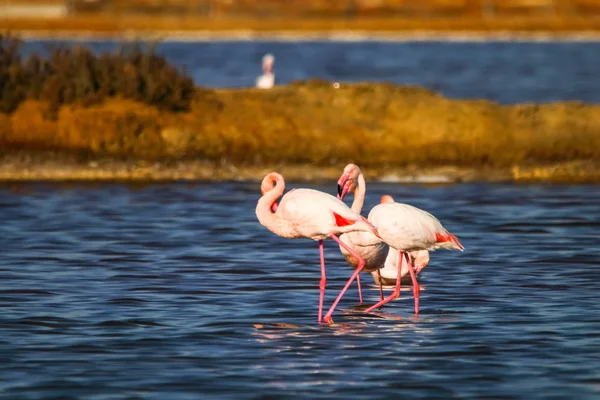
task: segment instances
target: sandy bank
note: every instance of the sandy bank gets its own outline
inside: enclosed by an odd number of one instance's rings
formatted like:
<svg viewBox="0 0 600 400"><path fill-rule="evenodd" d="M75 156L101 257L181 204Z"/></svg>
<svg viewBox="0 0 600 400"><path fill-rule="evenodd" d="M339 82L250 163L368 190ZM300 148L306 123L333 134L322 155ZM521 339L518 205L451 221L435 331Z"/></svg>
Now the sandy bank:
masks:
<svg viewBox="0 0 600 400"><path fill-rule="evenodd" d="M364 17L360 18L289 18L206 18L198 17L176 18L171 17L88 15L83 15L49 19L31 18L0 18L0 30L9 30L27 37L41 37L63 39L92 39L96 38L182 40L319 40L508 40L512 39L531 40L597 40L600 36L600 18L573 16L497 16L493 18L484 18L480 16L470 16L451 18Z"/></svg>

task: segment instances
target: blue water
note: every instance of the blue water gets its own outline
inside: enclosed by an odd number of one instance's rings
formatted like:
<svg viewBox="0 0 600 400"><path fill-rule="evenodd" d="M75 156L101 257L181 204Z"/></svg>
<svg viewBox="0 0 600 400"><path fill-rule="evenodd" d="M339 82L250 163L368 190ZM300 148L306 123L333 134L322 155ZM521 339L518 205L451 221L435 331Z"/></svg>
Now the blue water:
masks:
<svg viewBox="0 0 600 400"><path fill-rule="evenodd" d="M420 317L412 317L412 296L408 291L381 312L362 313L354 286L334 314L334 326L316 324L319 275L318 247L315 241L281 239L259 225L253 212L259 195L258 182L213 184L91 185L4 184L0 189L0 397L8 399L223 399L336 398L351 399L396 398L456 398L591 399L600 397L600 333L599 270L600 186L527 186L472 184L448 186L405 186L393 184L369 184L366 211L385 193L434 213L463 242L466 252L437 251L419 277L422 287ZM328 271L327 308L351 272L333 242L327 240L325 252ZM363 275L365 302L372 305L379 297L369 275ZM334 193L335 181L320 185L288 184L289 188L307 186Z"/></svg>
<svg viewBox="0 0 600 400"><path fill-rule="evenodd" d="M306 240L285 240L270 233L257 222L254 212L260 184L254 183L124 185L120 184L40 184L0 185L0 399L186 399L451 398L600 399L600 245L600 186L501 185L407 186L392 184L369 184L366 211L385 193L434 213L467 247L464 253L437 251L421 275L421 315L414 319L411 293L403 290L401 298L377 313L364 314L354 286L339 305L332 326L317 325L319 266L317 243ZM344 82L371 80L427 86L455 98L488 98L505 103L564 100L600 102L600 43L327 43L236 42L230 43L165 43L158 47L172 62L186 66L198 84L213 87L252 87L263 53L274 52L278 83L315 77ZM351 272L335 245L326 241L328 275L327 308ZM373 304L379 297L369 275L363 275L366 304ZM48 49L48 42L28 42L25 50ZM99 51L115 48L114 42L89 44ZM334 181L311 187L334 193Z"/></svg>
<svg viewBox="0 0 600 400"><path fill-rule="evenodd" d="M276 84L286 84L294 80L317 78L340 82L387 81L400 84L424 86L453 98L484 98L508 104L527 102L546 102L564 100L575 100L600 104L600 42L338 42L167 42L159 45L157 51L179 66L185 66L197 84L209 87L252 87L260 71L261 57L269 51L275 55ZM24 46L27 52L35 50L46 51L58 42L31 41ZM98 51L115 50L115 42L94 42L86 44Z"/></svg>

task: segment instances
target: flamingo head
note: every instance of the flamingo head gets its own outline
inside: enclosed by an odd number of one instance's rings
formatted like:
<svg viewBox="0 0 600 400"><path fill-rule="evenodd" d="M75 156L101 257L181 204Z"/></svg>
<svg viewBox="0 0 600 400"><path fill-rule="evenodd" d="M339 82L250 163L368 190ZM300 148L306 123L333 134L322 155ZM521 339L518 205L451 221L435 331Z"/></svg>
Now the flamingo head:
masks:
<svg viewBox="0 0 600 400"><path fill-rule="evenodd" d="M410 253L410 255L413 260L413 264L416 270L417 275L421 270L427 266L430 260L429 251L425 250L420 250L418 251L414 251Z"/></svg>
<svg viewBox="0 0 600 400"><path fill-rule="evenodd" d="M384 195L383 197L382 195L380 202L381 204L388 203L394 203L395 201L392 196L388 195Z"/></svg>
<svg viewBox="0 0 600 400"><path fill-rule="evenodd" d="M263 196L268 192L275 188L282 177L278 173L272 172L268 174L263 179L261 183L261 192ZM270 207L273 213L277 211L278 205L276 201Z"/></svg>
<svg viewBox="0 0 600 400"><path fill-rule="evenodd" d="M277 185L278 177L279 174L275 173L276 172L271 172L264 177L261 183L261 191L262 195L263 195L273 189Z"/></svg>
<svg viewBox="0 0 600 400"><path fill-rule="evenodd" d="M355 191L358 185L358 179L361 173L360 169L357 165L353 164L348 164L344 169L342 174L337 183L338 195L337 197L342 200L343 200L347 193Z"/></svg>
<svg viewBox="0 0 600 400"><path fill-rule="evenodd" d="M274 62L274 56L271 54L267 54L263 56L262 61L262 67L264 72L271 72Z"/></svg>

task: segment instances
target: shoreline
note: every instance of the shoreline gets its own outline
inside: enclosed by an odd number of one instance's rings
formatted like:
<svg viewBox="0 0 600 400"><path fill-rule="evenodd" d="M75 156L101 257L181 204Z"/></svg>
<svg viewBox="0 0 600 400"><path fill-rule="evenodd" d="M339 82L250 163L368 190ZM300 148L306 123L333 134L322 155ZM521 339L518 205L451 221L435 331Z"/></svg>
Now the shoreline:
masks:
<svg viewBox="0 0 600 400"><path fill-rule="evenodd" d="M526 42L600 42L600 31L589 32L585 31L568 33L548 31L531 32L525 31L501 31L497 32L479 31L459 31L441 32L437 31L383 32L361 31L346 31L342 30L333 32L323 31L306 32L302 31L284 31L262 32L239 30L221 32L198 30L200 31L137 31L133 33L109 32L64 31L48 30L20 31L10 31L16 33L25 40L84 42L123 41L158 41L167 43L172 42L245 42L258 41L281 42L386 42L445 42L450 43L473 42L505 42L509 41ZM77 36L73 37L74 32Z"/></svg>
<svg viewBox="0 0 600 400"><path fill-rule="evenodd" d="M113 15L99 13L50 18L29 17L0 19L0 31L9 31L27 38L39 38L87 40L124 40L206 41L259 40L294 41L320 40L337 41L422 41L426 40L469 41L503 40L570 41L600 41L600 14L584 17L575 15L535 16L524 16L498 15L491 17L480 15L469 15L450 17L363 16L349 17L333 14L329 17L317 16L312 17L288 16L277 18L244 16L237 17L229 16L213 17L189 16L180 18L172 16Z"/></svg>
<svg viewBox="0 0 600 400"><path fill-rule="evenodd" d="M107 158L78 158L74 154L40 153L20 151L0 156L0 184L10 183L43 182L88 182L93 183L127 182L136 183L183 182L217 182L238 181L259 182L268 172L275 171L280 173L289 181L310 182L337 180L345 164L329 166L301 165L282 165L246 166L224 165L198 160L149 161L133 160L122 160ZM403 167L375 168L364 167L365 177L373 182L401 184L424 184L497 183L600 184L600 163L589 161L555 163L551 165L514 166L509 168L484 168L449 166L425 168L417 166Z"/></svg>

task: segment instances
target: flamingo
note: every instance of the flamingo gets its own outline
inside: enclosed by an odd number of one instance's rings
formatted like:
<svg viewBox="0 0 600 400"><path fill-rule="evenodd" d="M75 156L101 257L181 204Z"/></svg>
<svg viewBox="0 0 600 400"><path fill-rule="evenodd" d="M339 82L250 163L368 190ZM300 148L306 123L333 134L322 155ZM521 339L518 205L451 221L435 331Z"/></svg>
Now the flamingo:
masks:
<svg viewBox="0 0 600 400"><path fill-rule="evenodd" d="M370 272L375 283L379 285L393 285L396 281L398 270L399 253L395 248L390 248L385 261L384 266L375 272ZM424 250L410 252L409 254L411 262L415 269L415 273L418 274L430 261L429 251ZM380 203L391 203L395 202L392 196L388 195L384 195L381 199ZM409 273L408 269L408 265L402 265L401 278L405 277Z"/></svg>
<svg viewBox="0 0 600 400"><path fill-rule="evenodd" d="M380 300L384 300L382 286L388 277L392 275L395 282L397 271L398 250L391 248L380 239L367 232L353 232L339 236L341 241L363 257L365 264L363 271L370 272L375 282L380 288ZM360 168L354 164L348 164L344 169L343 173L338 182L338 198L343 199L347 193L353 192L354 198L351 208L355 213L360 214L363 206L366 190L366 182ZM411 252L410 256L418 261L419 271L429 262L429 256L427 251ZM352 268L357 268L358 262L344 247L340 246L340 250ZM359 274L357 280L359 291L360 303L362 303L362 294ZM382 202L394 202L392 196L382 196ZM408 274L408 268L402 268L401 278ZM381 272L383 268L384 273L382 278Z"/></svg>
<svg viewBox="0 0 600 400"><path fill-rule="evenodd" d="M262 64L263 74L258 77L256 81L256 87L263 89L269 89L274 86L275 76L273 72L274 56L271 54L265 54L262 59Z"/></svg>
<svg viewBox="0 0 600 400"><path fill-rule="evenodd" d="M294 189L285 194L277 206L273 207L278 198L283 195L285 188L284 178L276 172L271 172L265 176L261 184L262 197L258 201L256 208L256 214L260 223L272 232L284 238L305 238L317 240L319 244L321 267L321 273L318 318L319 324L323 320L327 323L333 322L331 315L347 289L353 280L349 280L323 319L322 310L326 279L323 248L323 239L330 238L334 240L357 258L359 264L353 278L360 273L365 261L355 252L344 244L336 235L357 231L369 232L378 237L378 231L363 217L355 213L340 200L333 196L316 190L308 189Z"/></svg>
<svg viewBox="0 0 600 400"><path fill-rule="evenodd" d="M415 302L415 315L418 316L419 306L419 286L416 280L416 274L407 253L424 250L431 251L442 248L453 250L465 250L457 238L444 228L437 218L425 211L407 204L392 202L385 202L377 205L370 211L368 219L376 228L379 236L389 247L398 251L398 272L396 276L396 286L394 291L391 295L365 310L368 313L399 297L401 276L403 260L406 259L411 277ZM338 194L342 199L354 185L351 176L345 168L344 173L338 182ZM350 278L350 282L354 279L354 275Z"/></svg>
<svg viewBox="0 0 600 400"><path fill-rule="evenodd" d="M372 273L379 270L384 264L389 248L381 239L368 232L352 232L340 236L340 240L347 246L352 248L354 252L358 253L365 262L363 267L363 271ZM352 191L354 195L354 199L351 208L351 210L360 215L363 207L366 190L366 183L363 175L359 167L354 164L348 164L344 169L342 176L338 182L338 197L341 201L347 193ZM340 250L350 266L355 269L358 267L358 261L345 247L340 245ZM359 293L359 300L362 305L362 293L360 279L360 275L356 276ZM343 194L339 191L341 179L348 186ZM381 300L383 300L383 294L381 284L380 291Z"/></svg>
<svg viewBox="0 0 600 400"><path fill-rule="evenodd" d="M354 268L358 268L358 260L351 255L341 244L340 248L346 258L351 264ZM274 184L269 180L263 180L261 187L261 191L263 194L272 189ZM369 261L367 269L372 270L371 265L373 262L381 264L385 260L385 256L383 255L376 261ZM360 274L357 278L360 302L362 305L362 293L360 283ZM275 200L271 206L271 210L274 214L277 210L279 205ZM381 299L383 299L383 293L381 283L380 286ZM345 244L350 245L347 240L343 240ZM355 205L353 204L352 210L356 212L355 209ZM346 237L347 234L344 234L339 238ZM360 210L356 213L360 215ZM387 245L383 245L387 248Z"/></svg>

